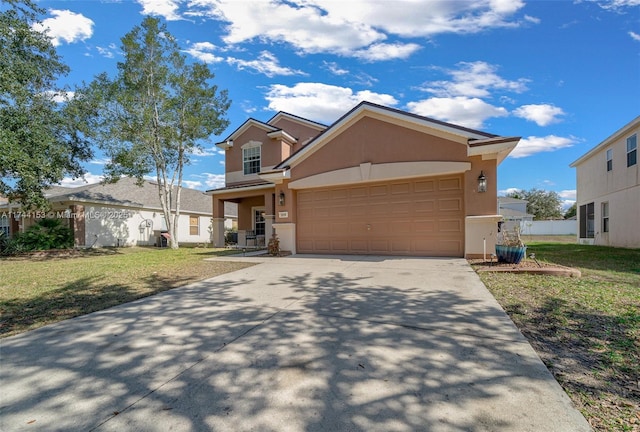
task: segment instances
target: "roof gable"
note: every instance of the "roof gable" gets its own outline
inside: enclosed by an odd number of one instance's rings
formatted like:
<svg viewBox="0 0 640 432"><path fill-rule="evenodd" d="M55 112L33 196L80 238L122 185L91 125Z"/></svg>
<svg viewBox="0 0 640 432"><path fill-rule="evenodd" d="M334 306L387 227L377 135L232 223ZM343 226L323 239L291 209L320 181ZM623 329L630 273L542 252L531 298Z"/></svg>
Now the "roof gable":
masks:
<svg viewBox="0 0 640 432"><path fill-rule="evenodd" d="M404 127L455 141L465 145L471 140L494 140L499 136L451 124L399 110L367 102L362 102L338 120L303 148L275 167L277 169L294 166L306 159L335 137L364 117L370 117Z"/></svg>
<svg viewBox="0 0 640 432"><path fill-rule="evenodd" d="M599 152L599 151L608 146L619 139L624 135L628 134L635 128L640 127L640 115L608 137L579 158L570 164L570 167L576 167Z"/></svg>
<svg viewBox="0 0 640 432"><path fill-rule="evenodd" d="M279 121L284 119L298 123L308 127L310 127L319 131L324 131L328 126L305 118L288 113L281 111L274 116L265 123L272 125L276 125Z"/></svg>
<svg viewBox="0 0 640 432"><path fill-rule="evenodd" d="M215 144L217 147L226 149L233 146L233 140L241 135L251 127L256 127L268 133L279 131L280 129L271 125L252 118L251 117L235 130L224 140L220 142Z"/></svg>
<svg viewBox="0 0 640 432"><path fill-rule="evenodd" d="M138 186L135 179L125 177L114 183L101 184L103 183L86 185L78 188L54 187L48 190L46 194L47 198L50 202L68 202L90 203L102 205L113 205L137 208L144 208L156 210L161 209L158 194L157 184L149 181L144 181L143 186ZM182 187L181 196L181 211L185 213L193 212L210 214L212 211L210 198L201 191Z"/></svg>

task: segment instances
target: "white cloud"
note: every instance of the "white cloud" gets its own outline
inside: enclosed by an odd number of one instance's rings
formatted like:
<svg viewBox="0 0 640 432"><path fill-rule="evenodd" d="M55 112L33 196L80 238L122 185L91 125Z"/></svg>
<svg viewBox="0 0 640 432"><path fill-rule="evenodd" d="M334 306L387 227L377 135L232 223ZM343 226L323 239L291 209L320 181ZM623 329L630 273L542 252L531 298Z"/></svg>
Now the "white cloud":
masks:
<svg viewBox="0 0 640 432"><path fill-rule="evenodd" d="M522 189L520 188L511 187L503 190L499 190L498 192L498 196L506 196L513 193L522 191Z"/></svg>
<svg viewBox="0 0 640 432"><path fill-rule="evenodd" d="M203 184L199 181L184 180L182 181L183 187L185 187L191 189L198 189L202 188Z"/></svg>
<svg viewBox="0 0 640 432"><path fill-rule="evenodd" d="M200 42L196 43L193 43L189 49L183 50L198 60L208 64L218 63L224 60L224 57L217 56L213 53L217 48L215 45L209 42Z"/></svg>
<svg viewBox="0 0 640 432"><path fill-rule="evenodd" d="M361 50L358 50L353 53L354 57L370 62L381 61L396 59L405 59L421 48L420 45L413 43L404 44L398 43L392 44L382 43L378 43Z"/></svg>
<svg viewBox="0 0 640 432"><path fill-rule="evenodd" d="M630 7L640 6L640 0L589 0L595 2L601 7L606 10L610 10L616 12L617 12L625 8Z"/></svg>
<svg viewBox="0 0 640 432"><path fill-rule="evenodd" d="M560 121L559 117L565 114L561 108L548 104L532 104L530 105L524 105L514 110L513 114L518 117L526 119L526 120L535 122L538 126L546 126L550 124L559 122Z"/></svg>
<svg viewBox="0 0 640 432"><path fill-rule="evenodd" d="M563 137L552 135L548 135L544 137L531 136L521 139L519 143L514 150L510 153L509 157L516 158L521 158L530 156L542 152L552 152L561 149L573 146L578 140L574 137Z"/></svg>
<svg viewBox="0 0 640 432"><path fill-rule="evenodd" d="M629 31L628 33L631 38L636 41L640 41L640 34L636 33L632 31Z"/></svg>
<svg viewBox="0 0 640 432"><path fill-rule="evenodd" d="M534 24L538 24L542 21L539 18L530 16L529 15L525 15L524 18L526 21Z"/></svg>
<svg viewBox="0 0 640 432"><path fill-rule="evenodd" d="M334 86L321 83L302 82L290 87L278 84L272 85L267 93L266 98L269 102L269 109L276 111L284 111L317 121L331 123L360 102L366 101L387 106L395 106L398 102L392 95L376 93L367 90L356 92L349 88Z"/></svg>
<svg viewBox="0 0 640 432"><path fill-rule="evenodd" d="M75 92L71 91L65 92L67 91L47 91L42 94L47 96L54 102L59 103L63 103L69 101L74 98L75 94Z"/></svg>
<svg viewBox="0 0 640 432"><path fill-rule="evenodd" d="M59 183L60 186L69 187L75 187L84 186L88 184L93 184L101 182L104 178L104 176L90 173L86 173L83 177L72 179L74 178L66 177Z"/></svg>
<svg viewBox="0 0 640 432"><path fill-rule="evenodd" d="M407 106L410 112L420 115L430 117L455 124L471 128L478 129L482 128L484 121L491 117L503 117L508 115L507 109L501 107L497 107L487 103L478 98L473 98L458 96L457 97L431 98L415 102L408 103Z"/></svg>
<svg viewBox="0 0 640 432"><path fill-rule="evenodd" d="M372 61L385 60L391 58L406 58L418 48L417 44L383 43L391 36L406 38L427 37L443 33L478 33L492 28L515 27L521 25L511 17L524 7L523 0L479 0L472 2L454 2L447 0L431 0L426 8L424 2L409 0L396 0L390 8L388 2L372 2L368 0L353 0L342 2L331 0L276 0L260 2L229 0L192 0L189 5L208 10L207 15L227 22L226 34L222 38L229 44L245 43L257 39L269 42L283 42L289 44L302 53L330 53L345 56L355 56Z"/></svg>
<svg viewBox="0 0 640 432"><path fill-rule="evenodd" d="M90 19L80 14L75 13L68 10L57 10L53 9L48 12L53 16L50 18L46 18L40 23L34 24L34 29L41 32L45 31L48 36L52 38L52 45L59 46L63 41L67 43L72 43L85 40L91 37L93 33L93 28L94 22Z"/></svg>
<svg viewBox="0 0 640 432"><path fill-rule="evenodd" d="M574 203L577 197L577 192L574 188L573 190L562 190L558 192L557 192L560 197L561 198L566 201L572 200Z"/></svg>
<svg viewBox="0 0 640 432"><path fill-rule="evenodd" d="M225 186L225 174L203 173L202 174L194 175L191 177L203 179L202 180L197 182L203 184L208 189L215 189L220 188Z"/></svg>
<svg viewBox="0 0 640 432"><path fill-rule="evenodd" d="M214 146L215 147L205 148L194 148L192 152L190 154L195 156L202 157L214 156L218 154L219 154L219 152L218 148Z"/></svg>
<svg viewBox="0 0 640 432"><path fill-rule="evenodd" d="M444 97L460 96L471 97L486 97L490 96L490 92L495 90L506 91L521 93L527 90L526 84L529 80L522 78L514 81L505 79L496 74L497 66L481 61L474 62L462 62L457 65L460 68L450 70L444 69L444 72L451 76L452 80L445 80L429 82L424 84L421 89L437 96Z"/></svg>
<svg viewBox="0 0 640 432"><path fill-rule="evenodd" d="M182 19L178 13L179 1L173 0L136 0L143 8L142 15L148 15L161 16L169 21L178 20Z"/></svg>
<svg viewBox="0 0 640 432"><path fill-rule="evenodd" d="M261 73L271 78L277 75L287 76L294 75L308 75L302 71L289 68L280 65L278 60L275 55L268 51L262 51L257 59L253 60L245 60L234 58L228 58L227 62L232 65L236 65L241 70L246 68L255 70L256 72Z"/></svg>
<svg viewBox="0 0 640 432"><path fill-rule="evenodd" d="M117 49L116 45L112 43L108 47L104 47L96 46L96 49L100 55L106 58L114 58L115 54L114 53Z"/></svg>
<svg viewBox="0 0 640 432"><path fill-rule="evenodd" d="M340 67L337 63L333 62L331 62L323 61L323 66L333 74L339 76L349 74L349 70L344 69Z"/></svg>
<svg viewBox="0 0 640 432"><path fill-rule="evenodd" d="M90 164L101 165L105 165L111 162L111 159L107 158L101 158L97 159L93 159L90 161L89 162Z"/></svg>

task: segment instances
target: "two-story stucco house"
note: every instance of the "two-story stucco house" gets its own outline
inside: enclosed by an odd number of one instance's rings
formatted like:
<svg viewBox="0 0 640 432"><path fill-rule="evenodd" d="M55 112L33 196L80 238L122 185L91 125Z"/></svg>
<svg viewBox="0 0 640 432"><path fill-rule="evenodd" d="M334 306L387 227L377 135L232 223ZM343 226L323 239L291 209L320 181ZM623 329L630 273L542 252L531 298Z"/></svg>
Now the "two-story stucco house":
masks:
<svg viewBox="0 0 640 432"><path fill-rule="evenodd" d="M638 138L640 134L640 115L617 131L570 165L576 168L577 182L578 238L580 243L636 248L640 248L640 231L637 226L640 215L640 170L638 164Z"/></svg>
<svg viewBox="0 0 640 432"><path fill-rule="evenodd" d="M214 243L222 247L224 202L231 201L238 204L238 244L264 244L275 230L282 249L296 253L440 256L477 256L493 252L498 221L502 218L497 213L497 166L518 144L519 137L503 137L447 123L363 101L329 127L282 111L266 122L249 119L216 146L226 151L226 187L207 192L213 196Z"/></svg>

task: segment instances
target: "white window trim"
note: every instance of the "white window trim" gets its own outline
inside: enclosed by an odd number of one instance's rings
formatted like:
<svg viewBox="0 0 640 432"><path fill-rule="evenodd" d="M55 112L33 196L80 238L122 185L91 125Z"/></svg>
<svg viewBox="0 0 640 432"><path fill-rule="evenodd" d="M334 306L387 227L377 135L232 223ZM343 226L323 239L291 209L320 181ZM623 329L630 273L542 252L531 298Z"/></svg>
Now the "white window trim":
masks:
<svg viewBox="0 0 640 432"><path fill-rule="evenodd" d="M609 172L613 170L613 149L609 148L611 149L607 149L605 153L606 162L607 172ZM611 165L611 168L609 168L609 165Z"/></svg>
<svg viewBox="0 0 640 432"><path fill-rule="evenodd" d="M199 236L200 234L200 217L196 215L189 215L189 235L192 236ZM197 231L199 231L195 234L192 234L191 232L191 228L193 227L197 227ZM197 222L195 225L192 225L191 222L191 218L195 218Z"/></svg>
<svg viewBox="0 0 640 432"><path fill-rule="evenodd" d="M626 147L627 163L627 167L629 167L634 166L638 164L638 143L637 134L633 134L626 138ZM636 156L636 160L634 164L629 165L629 156L631 152L635 152ZM630 150L629 147L630 139L632 138L635 137L635 146L634 148Z"/></svg>
<svg viewBox="0 0 640 432"><path fill-rule="evenodd" d="M601 231L602 233L606 233L610 232L610 209L609 202L607 201L601 203ZM605 222L606 219L606 224Z"/></svg>
<svg viewBox="0 0 640 432"><path fill-rule="evenodd" d="M259 207L252 207L252 229L256 234L257 236L256 224L256 212L261 212L259 211L266 213L266 207L262 206L257 206ZM266 233L266 219L263 223L265 224L265 235Z"/></svg>
<svg viewBox="0 0 640 432"><path fill-rule="evenodd" d="M251 173L247 174L244 169L245 163L245 150L256 148L259 148L259 163L260 163L258 172L260 172L262 165L262 153L261 149L262 145L262 142L256 141L250 141L241 146L242 152L242 171L243 176L256 176L257 173Z"/></svg>

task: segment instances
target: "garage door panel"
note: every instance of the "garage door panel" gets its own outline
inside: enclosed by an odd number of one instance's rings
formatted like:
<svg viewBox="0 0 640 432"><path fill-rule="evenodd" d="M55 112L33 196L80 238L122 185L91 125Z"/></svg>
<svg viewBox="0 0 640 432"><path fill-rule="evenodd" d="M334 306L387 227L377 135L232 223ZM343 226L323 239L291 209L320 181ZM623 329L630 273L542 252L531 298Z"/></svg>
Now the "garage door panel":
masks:
<svg viewBox="0 0 640 432"><path fill-rule="evenodd" d="M445 199L438 199L438 207L440 211L453 211L458 212L462 210L462 200L458 198L449 198Z"/></svg>
<svg viewBox="0 0 640 432"><path fill-rule="evenodd" d="M411 239L407 238L405 239L393 239L391 242L391 247L390 252L393 254L397 254L402 255L410 253L412 249L411 247L412 243Z"/></svg>
<svg viewBox="0 0 640 432"><path fill-rule="evenodd" d="M438 181L438 188L440 191L455 190L457 190L456 191L461 189L461 179L459 178L451 178L449 179L442 179Z"/></svg>
<svg viewBox="0 0 640 432"><path fill-rule="evenodd" d="M462 233L462 228L461 221L458 219L454 219L446 220L440 219L438 225L438 229L440 232L457 233Z"/></svg>
<svg viewBox="0 0 640 432"><path fill-rule="evenodd" d="M437 178L428 178L390 183L377 183L347 187L300 191L298 195L299 208L297 225L298 249L301 253L321 253L450 256L462 256L464 251L464 201L462 189L463 179L462 175Z"/></svg>
<svg viewBox="0 0 640 432"><path fill-rule="evenodd" d="M356 188L349 189L349 198L353 199L362 198L367 198L368 196L368 191L366 187L354 187Z"/></svg>
<svg viewBox="0 0 640 432"><path fill-rule="evenodd" d="M429 181L416 181L414 184L414 192L416 193L429 192L434 192L435 190L435 181L431 180L427 180Z"/></svg>
<svg viewBox="0 0 640 432"><path fill-rule="evenodd" d="M392 195L405 195L411 193L411 184L409 183L403 183L399 184L395 184L391 185L391 191L390 191Z"/></svg>
<svg viewBox="0 0 640 432"><path fill-rule="evenodd" d="M415 220L412 225L414 233L432 233L436 232L436 220Z"/></svg>
<svg viewBox="0 0 640 432"><path fill-rule="evenodd" d="M329 232L325 234L328 234L334 236L338 235L343 236L347 236L350 234L349 229L349 224L346 222L338 222L336 223L331 223L329 228Z"/></svg>
<svg viewBox="0 0 640 432"><path fill-rule="evenodd" d="M367 240L361 240L355 239L350 241L350 250L354 253L362 253L364 254L368 253L368 244Z"/></svg>
<svg viewBox="0 0 640 432"><path fill-rule="evenodd" d="M436 203L434 199L430 199L432 200L424 200L416 201L414 205L414 208L416 212L421 213L428 213L433 212L436 208Z"/></svg>
<svg viewBox="0 0 640 432"><path fill-rule="evenodd" d="M370 240L369 243L369 253L384 254L389 254L390 252L389 244L390 240Z"/></svg>
<svg viewBox="0 0 640 432"><path fill-rule="evenodd" d="M348 200L349 196L349 190L347 189L338 189L336 190L332 190L330 193L330 199L333 200Z"/></svg>
<svg viewBox="0 0 640 432"><path fill-rule="evenodd" d="M347 204L342 204L344 205L335 206L329 209L329 213L328 217L332 218L344 218L348 216L348 214L349 208Z"/></svg>

